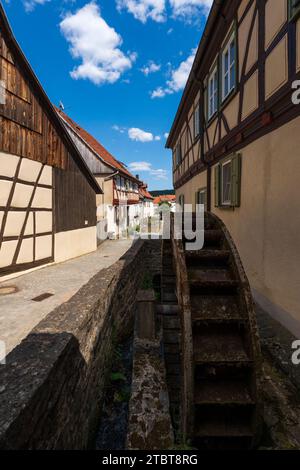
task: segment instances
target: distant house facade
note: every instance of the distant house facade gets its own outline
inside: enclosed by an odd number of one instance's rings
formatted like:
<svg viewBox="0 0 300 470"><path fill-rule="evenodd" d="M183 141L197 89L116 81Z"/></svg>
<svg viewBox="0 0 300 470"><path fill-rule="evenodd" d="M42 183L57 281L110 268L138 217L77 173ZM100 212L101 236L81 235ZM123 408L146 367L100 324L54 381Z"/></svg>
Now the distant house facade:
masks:
<svg viewBox="0 0 300 470"><path fill-rule="evenodd" d="M165 204L165 205L169 205L171 211L175 211L176 207L176 195L170 194L162 194L164 195L159 195L154 198L153 202L155 207L157 208L162 205Z"/></svg>
<svg viewBox="0 0 300 470"><path fill-rule="evenodd" d="M96 250L96 194L100 194L101 190L63 126L16 41L9 25L3 9L0 4L0 78L2 85L2 97L0 104L0 277L9 275L50 263L62 261Z"/></svg>
<svg viewBox="0 0 300 470"><path fill-rule="evenodd" d="M257 302L294 332L300 332L300 219L299 202L300 160L299 156L300 138L300 107L292 103L293 82L300 79L300 3L292 0L234 0L230 1L214 1L200 45L167 142L167 147L173 149L173 178L177 198L181 205L192 204L195 211L196 204L203 204L222 219L229 229L240 251Z"/></svg>
<svg viewBox="0 0 300 470"><path fill-rule="evenodd" d="M154 200L153 196L149 193L147 185L148 184L142 183L139 188L140 197L141 205L140 216L141 220L144 220L154 215Z"/></svg>
<svg viewBox="0 0 300 470"><path fill-rule="evenodd" d="M140 219L143 211L144 201L141 205L140 188L144 185L138 178L131 174L123 164L119 161L97 140L90 134L75 122L61 110L57 108L57 112L86 163L104 193L97 197L97 226L98 240L100 241L108 237L116 238L125 235L128 228L134 228L140 224Z"/></svg>

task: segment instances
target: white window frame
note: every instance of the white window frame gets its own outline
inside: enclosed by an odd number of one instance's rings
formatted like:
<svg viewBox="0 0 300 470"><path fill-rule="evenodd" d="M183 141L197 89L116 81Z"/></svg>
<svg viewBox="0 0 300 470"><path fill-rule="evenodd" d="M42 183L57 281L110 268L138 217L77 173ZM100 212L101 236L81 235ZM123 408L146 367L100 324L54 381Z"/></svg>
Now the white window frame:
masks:
<svg viewBox="0 0 300 470"><path fill-rule="evenodd" d="M236 60L236 35L234 31L228 40L225 47L222 52L221 61L222 65L221 69L222 69L221 73L222 77L222 102L229 96L236 86L236 65L237 67ZM225 85L226 77L228 77L228 90L225 94ZM231 46L234 42L234 55L232 59L231 55ZM228 55L228 63L225 71L225 58L227 53ZM232 76L231 72L234 67L234 77L233 84L231 81L231 76Z"/></svg>
<svg viewBox="0 0 300 470"><path fill-rule="evenodd" d="M218 109L219 84L218 83L218 66L216 65L209 76L208 80L207 93L207 115L209 121L216 113ZM211 83L212 85L212 90L211 87Z"/></svg>
<svg viewBox="0 0 300 470"><path fill-rule="evenodd" d="M221 205L224 206L231 206L231 193L232 187L231 189L232 179L232 161L230 160L227 161L221 164ZM229 194L229 198L228 200L224 200L224 188L225 190L224 183L224 168L227 166L231 167L230 168L230 174L229 183L227 183L227 185L229 184L229 189L230 187Z"/></svg>

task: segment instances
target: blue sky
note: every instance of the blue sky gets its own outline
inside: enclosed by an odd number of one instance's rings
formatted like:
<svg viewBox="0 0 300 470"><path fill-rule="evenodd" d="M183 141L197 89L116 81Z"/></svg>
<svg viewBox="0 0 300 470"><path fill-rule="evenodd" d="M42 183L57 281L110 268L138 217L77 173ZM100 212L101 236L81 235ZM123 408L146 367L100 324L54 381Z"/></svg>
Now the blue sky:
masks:
<svg viewBox="0 0 300 470"><path fill-rule="evenodd" d="M211 0L98 0L93 2L77 0L10 0L3 3L17 39L51 100L57 105L61 100L65 107L65 112L91 133L117 158L126 164L134 174L138 173L148 184L150 189L163 189L172 187L170 151L165 149L166 135L170 129L193 59L194 54L203 30Z"/></svg>

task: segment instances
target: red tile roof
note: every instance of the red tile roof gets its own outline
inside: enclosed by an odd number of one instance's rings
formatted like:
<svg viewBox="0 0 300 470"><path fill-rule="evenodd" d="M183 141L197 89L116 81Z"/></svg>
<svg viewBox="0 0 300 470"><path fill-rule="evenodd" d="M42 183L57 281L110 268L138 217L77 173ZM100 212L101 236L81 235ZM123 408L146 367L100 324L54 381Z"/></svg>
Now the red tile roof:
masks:
<svg viewBox="0 0 300 470"><path fill-rule="evenodd" d="M144 185L139 188L139 192L142 197L153 200L154 199L152 195L148 192L147 187L147 185Z"/></svg>
<svg viewBox="0 0 300 470"><path fill-rule="evenodd" d="M159 204L164 202L168 202L173 203L171 202L176 202L176 196L174 195L163 195L156 197L153 202L155 203L153 204Z"/></svg>
<svg viewBox="0 0 300 470"><path fill-rule="evenodd" d="M132 175L123 164L119 161L109 152L105 149L106 148L90 134L82 128L59 108L55 107L55 108L58 113L69 125L74 131L78 135L109 165L134 180L138 182L137 178Z"/></svg>

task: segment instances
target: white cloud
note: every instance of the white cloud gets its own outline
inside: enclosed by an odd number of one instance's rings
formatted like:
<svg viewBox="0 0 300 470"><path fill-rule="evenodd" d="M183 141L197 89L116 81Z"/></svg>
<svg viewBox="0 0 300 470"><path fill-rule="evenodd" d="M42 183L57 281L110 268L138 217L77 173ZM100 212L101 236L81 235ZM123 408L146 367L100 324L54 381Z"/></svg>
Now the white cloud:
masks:
<svg viewBox="0 0 300 470"><path fill-rule="evenodd" d="M151 19L157 22L163 22L166 20L165 11L165 0L116 0L118 10L126 9L130 13L138 20L142 22L142 23L146 23L147 19Z"/></svg>
<svg viewBox="0 0 300 470"><path fill-rule="evenodd" d="M131 140L144 143L147 142L157 141L160 140L160 136L154 136L151 132L147 132L141 129L137 128L132 128L128 129L128 135Z"/></svg>
<svg viewBox="0 0 300 470"><path fill-rule="evenodd" d="M142 162L133 162L129 164L129 169L134 172L138 171L143 172L147 172L151 171L151 164L148 162L140 161Z"/></svg>
<svg viewBox="0 0 300 470"><path fill-rule="evenodd" d="M182 18L187 20L191 20L195 18L195 16L201 12L206 15L207 15L214 0L169 0L170 5L172 9L172 16L176 18Z"/></svg>
<svg viewBox="0 0 300 470"><path fill-rule="evenodd" d="M169 133L165 133L164 136L165 140L166 139L169 137Z"/></svg>
<svg viewBox="0 0 300 470"><path fill-rule="evenodd" d="M23 3L26 11L29 12L33 11L37 5L43 5L51 0L23 0Z"/></svg>
<svg viewBox="0 0 300 470"><path fill-rule="evenodd" d="M118 11L125 9L130 13L138 20L145 24L148 19L158 22L164 22L167 18L166 11L167 13L167 5L169 6L173 18L183 19L185 21L190 21L195 19L199 13L207 15L212 4L213 0L116 0ZM172 28L169 28L168 33L172 32Z"/></svg>
<svg viewBox="0 0 300 470"><path fill-rule="evenodd" d="M151 163L143 161L139 162L133 162L129 164L129 167L130 171L135 172L147 172L156 179L164 180L169 178L167 176L167 171L163 169L157 169L153 168Z"/></svg>
<svg viewBox="0 0 300 470"><path fill-rule="evenodd" d="M186 60L181 63L177 69L171 71L171 79L167 81L166 86L164 87L159 87L151 93L151 99L158 98L162 98L166 95L176 93L184 88L188 78L191 69L193 64L196 52L196 49L192 49L190 56Z"/></svg>
<svg viewBox="0 0 300 470"><path fill-rule="evenodd" d="M124 132L125 134L126 128L118 126L119 125L114 125L113 124L112 129L119 132L123 134Z"/></svg>
<svg viewBox="0 0 300 470"><path fill-rule="evenodd" d="M141 72L146 76L147 76L150 74L157 72L161 69L161 65L154 63L156 62L150 61L149 61L147 65L140 69Z"/></svg>
<svg viewBox="0 0 300 470"><path fill-rule="evenodd" d="M127 69L131 68L132 64L136 58L136 54L130 54L126 56L120 49L123 41L120 35L111 27L104 20L101 15L101 11L98 5L93 2L87 4L74 14L68 13L59 25L62 33L70 44L70 51L72 56L76 59L81 59L82 63L71 72L72 79L88 79L97 85L107 83L115 83Z"/></svg>

